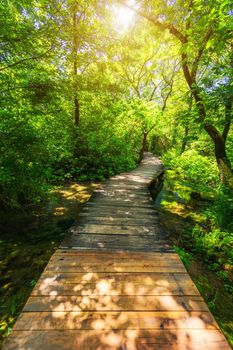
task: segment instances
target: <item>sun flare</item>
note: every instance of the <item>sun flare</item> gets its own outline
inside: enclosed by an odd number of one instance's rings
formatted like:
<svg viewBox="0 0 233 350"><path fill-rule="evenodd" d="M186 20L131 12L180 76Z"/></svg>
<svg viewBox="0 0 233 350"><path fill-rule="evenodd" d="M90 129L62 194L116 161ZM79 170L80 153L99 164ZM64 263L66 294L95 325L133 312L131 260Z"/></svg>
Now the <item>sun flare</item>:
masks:
<svg viewBox="0 0 233 350"><path fill-rule="evenodd" d="M135 12L132 10L124 6L114 6L113 9L113 13L114 27L115 27L117 31L124 32L128 30L131 27L134 22L135 16ZM131 1L131 5L133 5L132 3Z"/></svg>

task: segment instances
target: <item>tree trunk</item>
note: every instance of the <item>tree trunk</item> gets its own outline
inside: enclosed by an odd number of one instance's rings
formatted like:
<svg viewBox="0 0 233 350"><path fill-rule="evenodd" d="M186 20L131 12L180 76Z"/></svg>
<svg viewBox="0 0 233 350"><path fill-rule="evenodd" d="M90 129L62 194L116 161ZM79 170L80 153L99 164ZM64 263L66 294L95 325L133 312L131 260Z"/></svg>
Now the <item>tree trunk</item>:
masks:
<svg viewBox="0 0 233 350"><path fill-rule="evenodd" d="M185 124L184 135L181 148L181 154L184 153L184 152L186 148L187 142L189 131L189 126L190 122L188 120L186 126ZM193 101L193 97L191 92L190 96L189 107L190 112L192 109Z"/></svg>
<svg viewBox="0 0 233 350"><path fill-rule="evenodd" d="M226 154L226 141L219 131L215 128L212 124L204 122L203 127L204 125L204 129L208 134L212 140L214 144L214 148L216 161L219 169L220 175L220 179L222 183L228 185L233 186L233 173L232 171L230 162ZM200 118L204 121L206 118L205 108L201 98L200 97L197 91L195 91L193 95L195 99L199 112Z"/></svg>
<svg viewBox="0 0 233 350"><path fill-rule="evenodd" d="M214 144L215 156L218 166L220 172L220 176L221 182L232 187L233 187L233 174L230 162L227 157L226 152L226 141L219 131L215 128L212 124L205 122L206 118L206 112L204 104L197 87L195 79L192 78L187 64L187 59L185 54L182 54L182 66L184 75L195 101L199 114L200 119L203 123L204 129L208 134L212 140Z"/></svg>
<svg viewBox="0 0 233 350"><path fill-rule="evenodd" d="M138 164L139 163L140 163L143 157L143 153L147 150L147 137L150 132L155 128L156 124L154 124L150 129L146 131L144 129L143 134L142 146L139 154Z"/></svg>
<svg viewBox="0 0 233 350"><path fill-rule="evenodd" d="M189 125L187 125L186 127L185 125L184 135L181 148L181 154L184 153L187 143L187 141L189 130Z"/></svg>
<svg viewBox="0 0 233 350"><path fill-rule="evenodd" d="M78 41L77 30L78 24L77 11L77 7L76 2L73 7L73 51L73 79L73 93L74 113L74 124L78 126L80 119L80 113L78 95L78 81L77 83L78 65L77 59Z"/></svg>
<svg viewBox="0 0 233 350"><path fill-rule="evenodd" d="M77 95L77 93L75 93L74 96L74 121L75 125L78 125L80 120L80 116L79 103Z"/></svg>
<svg viewBox="0 0 233 350"><path fill-rule="evenodd" d="M204 129L208 134L212 140L214 144L214 148L216 161L219 169L221 182L224 184L228 185L233 186L232 180L233 178L233 173L232 171L230 162L226 154L226 141L219 131L215 128L212 124L204 122L203 127L204 125ZM205 108L201 98L196 90L193 95L195 99L199 111L199 115L201 119L201 120L205 121L206 117Z"/></svg>
<svg viewBox="0 0 233 350"><path fill-rule="evenodd" d="M233 175L230 162L226 154L226 142L224 138L211 124L205 122L204 127L205 131L206 131L213 141L214 142L215 156L218 166L220 173L221 182L228 185L233 185L232 180L233 182Z"/></svg>
<svg viewBox="0 0 233 350"><path fill-rule="evenodd" d="M142 145L139 155L138 163L140 163L143 158L143 153L146 151L147 147L147 138L148 132L145 132L144 130L143 135Z"/></svg>
<svg viewBox="0 0 233 350"><path fill-rule="evenodd" d="M205 130L211 138L214 143L215 149L215 155L218 166L219 166L221 181L225 183L230 184L233 188L233 180L232 182L233 174L229 160L227 159L225 146L225 142L224 138L217 130L214 126L210 124L205 122L206 118L206 113L204 104L200 95L198 89L196 82L196 75L198 67L198 64L203 54L205 46L199 48L197 57L194 59L193 64L192 70L190 72L189 64L189 60L191 56L189 58L185 49L181 54L182 68L186 81L195 100L199 113L200 120L203 124ZM168 29L170 33L178 39L183 47L188 44L188 39L187 35L182 33L175 27L169 23L164 23L158 20L154 17L149 14L139 10L136 10L137 13L151 22L156 26L162 29ZM207 36L203 39L205 44L207 43L211 36L212 30L207 32ZM231 67L233 64L233 59L231 62ZM131 8L130 6L127 7Z"/></svg>

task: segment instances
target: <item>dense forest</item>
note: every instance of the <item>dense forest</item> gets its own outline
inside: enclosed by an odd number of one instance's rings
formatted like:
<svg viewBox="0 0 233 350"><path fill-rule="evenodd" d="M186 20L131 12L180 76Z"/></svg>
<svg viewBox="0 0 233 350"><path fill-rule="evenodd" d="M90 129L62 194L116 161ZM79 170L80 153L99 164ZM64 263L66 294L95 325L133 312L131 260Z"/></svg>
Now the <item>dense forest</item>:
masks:
<svg viewBox="0 0 233 350"><path fill-rule="evenodd" d="M185 261L192 255L202 256L202 262L213 271L224 287L224 293L233 294L233 221L233 176L232 172L233 152L233 134L231 126L233 93L233 79L232 3L228 0L159 0L155 1L93 0L0 0L0 199L1 213L7 217L39 207L49 200L51 192L58 183L101 181L113 175L135 168L146 149L162 158L166 171L166 175L180 199L187 202L194 199L204 204L197 211L188 213L192 220L188 230L176 241L177 249ZM166 210L178 211L174 203L162 202ZM13 320L5 319L0 325L5 333ZM231 330L229 324L225 328L225 333L230 337Z"/></svg>

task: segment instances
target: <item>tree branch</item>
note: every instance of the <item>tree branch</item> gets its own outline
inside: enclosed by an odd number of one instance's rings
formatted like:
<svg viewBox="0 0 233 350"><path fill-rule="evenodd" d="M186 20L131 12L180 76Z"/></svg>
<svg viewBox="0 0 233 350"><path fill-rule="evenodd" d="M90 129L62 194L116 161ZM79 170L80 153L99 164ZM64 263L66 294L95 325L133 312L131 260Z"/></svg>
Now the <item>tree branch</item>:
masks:
<svg viewBox="0 0 233 350"><path fill-rule="evenodd" d="M154 129L157 124L156 122L149 130L145 131L144 132L144 133L146 136Z"/></svg>
<svg viewBox="0 0 233 350"><path fill-rule="evenodd" d="M42 54L36 56L32 56L27 58L22 59L7 66L0 68L0 71L2 71L15 66L24 62L31 60L35 60L40 58L44 56L48 53L53 49L53 47L52 45L49 49Z"/></svg>
<svg viewBox="0 0 233 350"><path fill-rule="evenodd" d="M187 39L175 26L170 23L161 22L160 20L150 15L149 15L138 9L136 9L132 6L129 5L122 0L118 0L119 3L124 6L136 12L137 14L151 22L153 24L161 28L162 29L168 29L171 34L178 38L181 43L187 43Z"/></svg>
<svg viewBox="0 0 233 350"><path fill-rule="evenodd" d="M169 98L172 93L173 87L173 80L170 85L170 88L166 96L165 97L164 102L162 108L162 114L166 108L168 98Z"/></svg>
<svg viewBox="0 0 233 350"><path fill-rule="evenodd" d="M154 85L154 87L152 91L150 96L149 101L152 101L154 97L154 95L156 91L158 86L157 85L153 83Z"/></svg>
<svg viewBox="0 0 233 350"><path fill-rule="evenodd" d="M195 80L193 80L191 75L189 67L187 61L187 54L183 52L182 53L181 57L182 59L182 67L185 78L188 84L190 89L192 90L192 87L195 82Z"/></svg>
<svg viewBox="0 0 233 350"><path fill-rule="evenodd" d="M191 76L192 80L196 80L196 76L199 63L201 59L205 49L205 47L212 34L213 33L211 29L206 33L206 34L205 38L204 38L202 47L199 49L196 57L194 60L193 65L192 63Z"/></svg>

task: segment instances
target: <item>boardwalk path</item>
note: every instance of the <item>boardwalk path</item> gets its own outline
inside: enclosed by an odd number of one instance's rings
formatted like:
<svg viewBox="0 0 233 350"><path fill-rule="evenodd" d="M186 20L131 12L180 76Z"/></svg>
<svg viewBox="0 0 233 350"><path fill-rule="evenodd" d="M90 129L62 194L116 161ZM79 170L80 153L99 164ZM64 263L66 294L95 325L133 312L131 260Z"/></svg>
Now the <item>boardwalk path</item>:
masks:
<svg viewBox="0 0 233 350"><path fill-rule="evenodd" d="M145 350L203 350L229 350L230 348L176 253L172 252L165 234L159 224L158 217L147 189L148 184L163 171L159 160L147 153L142 163L135 171L111 178L84 208L80 215L79 223L51 258L15 325L14 330L3 347L4 350Z"/></svg>

